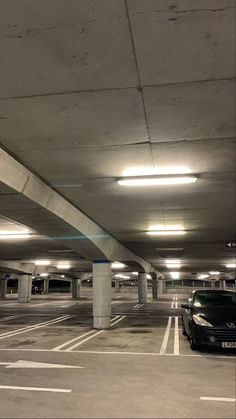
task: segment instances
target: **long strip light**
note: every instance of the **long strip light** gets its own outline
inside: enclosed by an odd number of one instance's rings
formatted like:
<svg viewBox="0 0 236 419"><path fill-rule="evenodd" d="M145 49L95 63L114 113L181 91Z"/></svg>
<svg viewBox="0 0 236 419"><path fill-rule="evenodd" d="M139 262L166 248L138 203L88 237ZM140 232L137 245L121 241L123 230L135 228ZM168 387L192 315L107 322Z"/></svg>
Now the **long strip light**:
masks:
<svg viewBox="0 0 236 419"><path fill-rule="evenodd" d="M133 177L121 178L117 180L117 183L122 186L147 186L166 185L170 185L187 184L196 182L197 178L196 176L170 175L160 175L158 176L147 176Z"/></svg>
<svg viewBox="0 0 236 419"><path fill-rule="evenodd" d="M70 268L70 264L67 263L66 265L66 263L64 264L61 263L57 265L57 269L69 269Z"/></svg>
<svg viewBox="0 0 236 419"><path fill-rule="evenodd" d="M115 269L121 269L125 267L126 265L122 263L118 262L113 262L111 265L112 268Z"/></svg>
<svg viewBox="0 0 236 419"><path fill-rule="evenodd" d="M218 271L210 271L209 274L212 275L218 275L221 273Z"/></svg>
<svg viewBox="0 0 236 419"><path fill-rule="evenodd" d="M198 276L198 279L205 279L209 277L209 275L207 274L202 274Z"/></svg>
<svg viewBox="0 0 236 419"><path fill-rule="evenodd" d="M185 235L186 233L186 231L184 230L165 230L167 231L163 230L156 230L154 231L147 231L146 234L149 235Z"/></svg>
<svg viewBox="0 0 236 419"><path fill-rule="evenodd" d="M18 239L29 238L30 236L28 230L15 231L7 230L0 230L0 240L3 239Z"/></svg>
<svg viewBox="0 0 236 419"><path fill-rule="evenodd" d="M225 265L227 266L225 267L230 268L236 268L236 263L230 263Z"/></svg>
<svg viewBox="0 0 236 419"><path fill-rule="evenodd" d="M36 260L35 263L35 265L40 266L46 266L50 264L50 261L48 260Z"/></svg>

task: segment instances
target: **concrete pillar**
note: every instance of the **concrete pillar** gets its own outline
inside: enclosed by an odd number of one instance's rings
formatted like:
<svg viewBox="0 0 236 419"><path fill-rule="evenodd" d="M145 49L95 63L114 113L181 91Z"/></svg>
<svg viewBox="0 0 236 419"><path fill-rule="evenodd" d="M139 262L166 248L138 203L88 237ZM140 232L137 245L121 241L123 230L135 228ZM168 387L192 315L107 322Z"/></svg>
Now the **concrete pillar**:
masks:
<svg viewBox="0 0 236 419"><path fill-rule="evenodd" d="M158 292L159 294L163 294L164 292L164 283L163 279L158 279Z"/></svg>
<svg viewBox="0 0 236 419"><path fill-rule="evenodd" d="M43 287L44 291L44 294L48 294L49 290L49 279L44 279L44 283Z"/></svg>
<svg viewBox="0 0 236 419"><path fill-rule="evenodd" d="M72 299L79 299L80 297L80 279L72 279L71 284L72 295Z"/></svg>
<svg viewBox="0 0 236 419"><path fill-rule="evenodd" d="M157 292L157 278L152 278L152 296L153 300L157 300L158 295Z"/></svg>
<svg viewBox="0 0 236 419"><path fill-rule="evenodd" d="M224 280L220 280L219 283L219 287L221 290L225 290L226 288L226 281Z"/></svg>
<svg viewBox="0 0 236 419"><path fill-rule="evenodd" d="M138 297L139 303L146 303L147 301L147 274L145 273L139 273L138 278Z"/></svg>
<svg viewBox="0 0 236 419"><path fill-rule="evenodd" d="M214 290L215 288L215 282L213 280L211 283L211 289Z"/></svg>
<svg viewBox="0 0 236 419"><path fill-rule="evenodd" d="M18 302L21 303L27 303L31 301L31 297L32 281L32 276L27 274L22 274L24 275L19 275L18 282Z"/></svg>
<svg viewBox="0 0 236 419"><path fill-rule="evenodd" d="M119 281L116 280L115 283L115 293L119 293L120 291L120 285Z"/></svg>
<svg viewBox="0 0 236 419"><path fill-rule="evenodd" d="M0 282L0 287L1 299L5 299L6 298L7 286L7 279L1 279Z"/></svg>
<svg viewBox="0 0 236 419"><path fill-rule="evenodd" d="M105 329L109 328L110 324L111 310L111 296L112 292L111 283L112 272L111 267L111 261L94 261L93 264L93 325L95 329Z"/></svg>

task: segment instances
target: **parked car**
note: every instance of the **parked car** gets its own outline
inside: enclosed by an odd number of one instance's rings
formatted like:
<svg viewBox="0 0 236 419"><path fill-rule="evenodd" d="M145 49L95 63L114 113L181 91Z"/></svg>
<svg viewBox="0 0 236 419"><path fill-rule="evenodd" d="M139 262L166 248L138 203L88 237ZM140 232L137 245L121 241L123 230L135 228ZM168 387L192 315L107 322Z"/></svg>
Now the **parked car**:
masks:
<svg viewBox="0 0 236 419"><path fill-rule="evenodd" d="M43 290L40 285L32 285L32 294L42 294Z"/></svg>
<svg viewBox="0 0 236 419"><path fill-rule="evenodd" d="M223 348L236 348L236 293L234 292L221 290L196 290L191 293L186 303L181 305L183 309L182 316L182 320L183 334L188 336L190 342L190 346L192 350L205 346Z"/></svg>

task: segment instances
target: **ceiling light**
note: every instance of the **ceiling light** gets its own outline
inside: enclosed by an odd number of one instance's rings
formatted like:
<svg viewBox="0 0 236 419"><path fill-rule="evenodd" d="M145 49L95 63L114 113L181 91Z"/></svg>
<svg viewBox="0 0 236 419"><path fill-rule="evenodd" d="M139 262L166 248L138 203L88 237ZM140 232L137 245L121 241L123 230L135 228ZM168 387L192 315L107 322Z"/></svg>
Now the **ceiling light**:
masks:
<svg viewBox="0 0 236 419"><path fill-rule="evenodd" d="M179 279L180 273L178 272L170 272L171 277L174 279Z"/></svg>
<svg viewBox="0 0 236 419"><path fill-rule="evenodd" d="M30 236L28 230L15 231L7 230L0 230L0 239L18 239L29 238Z"/></svg>
<svg viewBox="0 0 236 419"><path fill-rule="evenodd" d="M125 176L142 176L147 175L145 176L156 175L161 175L166 174L164 175L177 174L186 174L191 173L191 171L188 167L184 166L163 166L155 168L146 166L141 166L137 167L132 167L127 169L123 171L122 175Z"/></svg>
<svg viewBox="0 0 236 419"><path fill-rule="evenodd" d="M68 264L63 264L61 263L57 265L57 269L69 269L70 267L71 266L67 263Z"/></svg>
<svg viewBox="0 0 236 419"><path fill-rule="evenodd" d="M66 275L61 275L61 278L64 278L65 276Z"/></svg>
<svg viewBox="0 0 236 419"><path fill-rule="evenodd" d="M126 279L130 279L130 276L128 276L120 274L116 274L115 277L117 278Z"/></svg>
<svg viewBox="0 0 236 419"><path fill-rule="evenodd" d="M135 177L131 177L118 179L117 182L119 185L126 186L146 186L167 185L172 185L185 184L192 183L196 182L197 178L194 176L184 176L180 175L174 176L161 175L159 176L155 176Z"/></svg>
<svg viewBox="0 0 236 419"><path fill-rule="evenodd" d="M209 274L212 275L217 275L221 273L218 271L210 271Z"/></svg>
<svg viewBox="0 0 236 419"><path fill-rule="evenodd" d="M43 277L47 277L48 275L48 273L42 273L38 276Z"/></svg>
<svg viewBox="0 0 236 419"><path fill-rule="evenodd" d="M236 268L236 263L230 263L225 265L227 266L225 267L230 268Z"/></svg>
<svg viewBox="0 0 236 419"><path fill-rule="evenodd" d="M147 279L152 279L152 276L149 274L147 274L146 278L147 276Z"/></svg>
<svg viewBox="0 0 236 419"><path fill-rule="evenodd" d="M137 276L138 276L138 272L131 272L132 275Z"/></svg>
<svg viewBox="0 0 236 419"><path fill-rule="evenodd" d="M205 279L209 277L209 275L207 274L202 274L198 276L198 279Z"/></svg>
<svg viewBox="0 0 236 419"><path fill-rule="evenodd" d="M169 269L176 268L180 268L181 267L180 263L169 263L171 264L166 264L166 267Z"/></svg>
<svg viewBox="0 0 236 419"><path fill-rule="evenodd" d="M50 264L50 261L48 260L36 260L35 263L35 265L40 266L45 266Z"/></svg>
<svg viewBox="0 0 236 419"><path fill-rule="evenodd" d="M165 230L167 231L162 230L158 231L157 230L155 231L147 231L146 234L149 235L185 235L186 233L186 231L184 230Z"/></svg>
<svg viewBox="0 0 236 419"><path fill-rule="evenodd" d="M180 259L166 259L165 262L167 264L172 264L172 263L176 264L180 264Z"/></svg>
<svg viewBox="0 0 236 419"><path fill-rule="evenodd" d="M121 269L125 267L126 265L122 263L118 262L113 262L111 265L112 268L117 269Z"/></svg>

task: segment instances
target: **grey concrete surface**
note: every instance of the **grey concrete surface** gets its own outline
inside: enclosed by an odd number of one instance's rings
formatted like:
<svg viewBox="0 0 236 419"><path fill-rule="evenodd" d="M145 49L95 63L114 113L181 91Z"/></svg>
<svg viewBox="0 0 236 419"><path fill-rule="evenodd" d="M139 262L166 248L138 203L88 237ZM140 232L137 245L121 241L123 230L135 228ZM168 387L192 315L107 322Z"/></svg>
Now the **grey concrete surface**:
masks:
<svg viewBox="0 0 236 419"><path fill-rule="evenodd" d="M155 302L150 299L146 304L139 304L135 295L129 294L113 296L111 328L107 330L95 331L92 327L92 308L91 297L89 293L81 300L76 302L63 295L60 299L37 295L27 306L10 299L0 302L0 398L1 410L0 417L5 418L154 418L235 418L235 403L231 401L201 400L200 397L235 398L235 376L236 368L234 352L191 351L187 339L181 335L180 305L185 297L181 295L164 295ZM164 350L163 348L168 320L172 316L170 331ZM49 365L39 368L39 363L58 364L54 369ZM59 393L55 391L68 390L68 393ZM25 386L31 389L18 389ZM35 392L35 387L42 389Z"/></svg>

